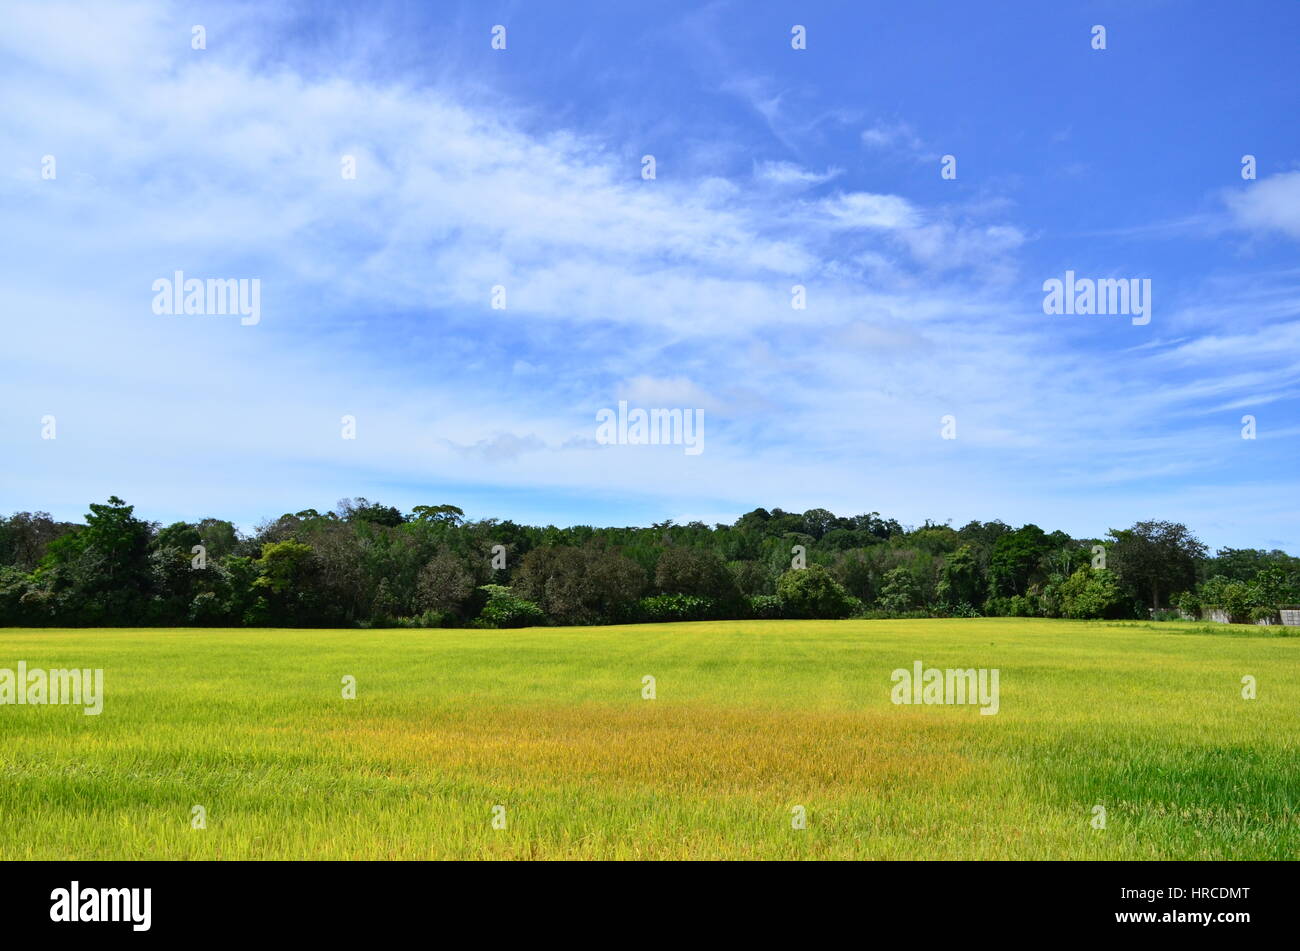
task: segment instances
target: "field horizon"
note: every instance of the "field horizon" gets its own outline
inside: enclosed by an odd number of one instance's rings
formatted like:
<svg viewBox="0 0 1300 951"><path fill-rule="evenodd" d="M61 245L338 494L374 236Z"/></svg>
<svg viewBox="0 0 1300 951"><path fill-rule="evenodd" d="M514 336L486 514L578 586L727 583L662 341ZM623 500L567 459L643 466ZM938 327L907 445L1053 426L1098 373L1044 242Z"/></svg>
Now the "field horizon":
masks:
<svg viewBox="0 0 1300 951"><path fill-rule="evenodd" d="M1300 845L1297 799L1300 638L1278 629L1204 624L987 618L913 620L739 621L522 629L0 629L0 668L103 668L104 710L93 717L74 706L0 706L0 859L1290 859ZM994 669L1001 675L996 716L971 705L893 703L891 670L926 668ZM1255 699L1243 698L1243 677L1258 683ZM355 678L355 700L342 697L348 677Z"/></svg>

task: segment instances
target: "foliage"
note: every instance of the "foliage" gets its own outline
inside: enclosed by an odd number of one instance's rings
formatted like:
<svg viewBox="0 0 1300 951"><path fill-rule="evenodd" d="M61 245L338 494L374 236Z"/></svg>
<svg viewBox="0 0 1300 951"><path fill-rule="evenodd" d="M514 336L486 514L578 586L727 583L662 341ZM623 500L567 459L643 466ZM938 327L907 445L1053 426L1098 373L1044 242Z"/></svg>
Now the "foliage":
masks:
<svg viewBox="0 0 1300 951"><path fill-rule="evenodd" d="M671 546L663 550L655 569L655 587L661 593L686 595L732 604L739 596L739 590L733 577L720 557L710 550L683 546Z"/></svg>
<svg viewBox="0 0 1300 951"><path fill-rule="evenodd" d="M1017 530L1001 535L993 545L989 569L990 592L993 596L1025 594L1039 569L1040 561L1050 547L1045 533L1037 525L1029 524Z"/></svg>
<svg viewBox="0 0 1300 951"><path fill-rule="evenodd" d="M1087 619L1116 618L1122 616L1124 601L1114 573L1106 569L1093 570L1087 564L1077 570L1060 586L1061 598L1061 614L1066 618Z"/></svg>
<svg viewBox="0 0 1300 951"><path fill-rule="evenodd" d="M430 611L453 616L461 614L477 585L474 575L451 550L443 548L420 569L417 583L416 600L417 610Z"/></svg>
<svg viewBox="0 0 1300 951"><path fill-rule="evenodd" d="M901 566L890 570L886 575L880 598L880 605L885 611L893 613L905 613L916 607L920 599L920 594L911 571Z"/></svg>
<svg viewBox="0 0 1300 951"><path fill-rule="evenodd" d="M696 618L1045 616L1087 618L1149 617L1150 608L1171 605L1196 616L1205 608L1223 609L1238 620L1300 602L1300 559L1276 550L1222 549L1213 558L1182 524L1143 521L1100 542L1028 525L973 521L959 528L931 522L909 529L874 512L844 518L821 508L798 513L760 507L727 524L661 522L648 527L532 526L496 519L469 519L455 504L417 505L408 512L362 497L341 500L331 512L308 507L262 523L246 534L219 517L148 523L118 497L91 506L83 524L65 523L39 511L0 517L0 625L433 626L510 623L589 624ZM1105 544L1107 568L1092 568L1092 546ZM792 567L795 545L803 546L806 568ZM507 589L523 608L495 588Z"/></svg>
<svg viewBox="0 0 1300 951"><path fill-rule="evenodd" d="M1126 530L1112 530L1108 564L1116 573L1119 581L1135 598L1146 599L1153 610L1160 608L1163 600L1195 584L1198 563L1206 555L1206 548L1184 525L1165 521L1143 521Z"/></svg>
<svg viewBox="0 0 1300 951"><path fill-rule="evenodd" d="M777 595L749 595L746 599L746 613L748 617L759 619L779 619L784 617L782 601Z"/></svg>
<svg viewBox="0 0 1300 951"><path fill-rule="evenodd" d="M686 594L662 594L640 599L637 605L637 620L652 622L675 622L708 620L718 616L718 604L715 599Z"/></svg>
<svg viewBox="0 0 1300 951"><path fill-rule="evenodd" d="M488 626L496 628L515 628L541 625L545 623L545 614L538 605L517 595L509 587L493 584L489 584L479 587L486 597L486 601L478 617L480 621Z"/></svg>
<svg viewBox="0 0 1300 951"><path fill-rule="evenodd" d="M645 573L636 562L612 551L564 546L547 546L529 552L523 559L517 582L518 589L529 599L539 604L549 617L561 624L588 624L611 623L630 619L633 607L645 586Z"/></svg>
<svg viewBox="0 0 1300 951"><path fill-rule="evenodd" d="M777 584L777 594L781 601L784 616L794 618L831 619L849 617L855 606L852 598L824 566L813 564L804 569L792 569L781 576Z"/></svg>

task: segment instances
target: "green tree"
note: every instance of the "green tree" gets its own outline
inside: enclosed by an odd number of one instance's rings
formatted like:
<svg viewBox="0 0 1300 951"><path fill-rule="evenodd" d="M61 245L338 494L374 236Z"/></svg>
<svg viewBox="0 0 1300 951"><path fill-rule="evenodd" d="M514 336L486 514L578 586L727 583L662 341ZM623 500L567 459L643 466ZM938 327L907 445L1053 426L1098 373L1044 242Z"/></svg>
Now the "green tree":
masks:
<svg viewBox="0 0 1300 951"><path fill-rule="evenodd" d="M531 551L523 558L515 587L523 597L540 605L549 617L562 624L595 624L628 619L645 586L645 571L634 561L615 552L570 546L545 546Z"/></svg>
<svg viewBox="0 0 1300 951"><path fill-rule="evenodd" d="M152 572L148 557L152 526L134 516L134 507L113 495L106 504L91 503L84 529L59 537L48 546L42 565L52 576L53 590L59 595L61 611L70 619L83 624L128 624L146 620L145 609L151 590Z"/></svg>
<svg viewBox="0 0 1300 951"><path fill-rule="evenodd" d="M936 589L936 594L940 603L949 608L953 608L963 604L974 606L979 603L982 581L976 556L970 545L964 545L945 557L940 572L940 576Z"/></svg>
<svg viewBox="0 0 1300 951"><path fill-rule="evenodd" d="M213 518L204 518L197 525L201 541L205 547L208 559L220 559L234 553L240 536L231 522Z"/></svg>
<svg viewBox="0 0 1300 951"><path fill-rule="evenodd" d="M1060 585L1061 612L1066 618L1087 619L1112 618L1122 615L1124 600L1113 572L1105 569L1092 570L1089 566L1082 566Z"/></svg>
<svg viewBox="0 0 1300 951"><path fill-rule="evenodd" d="M432 506L424 505L415 506L412 511L412 520L423 522L443 523L455 526L462 524L464 513L462 509L453 505L444 504Z"/></svg>
<svg viewBox="0 0 1300 951"><path fill-rule="evenodd" d="M897 614L905 613L916 608L920 602L920 594L913 574L907 567L899 566L886 573L881 591L880 606L886 611Z"/></svg>
<svg viewBox="0 0 1300 951"><path fill-rule="evenodd" d="M340 518L349 522L364 522L391 527L399 526L405 522L405 517L396 507L384 505L378 502L371 502L362 496L355 499L341 499L336 509Z"/></svg>
<svg viewBox="0 0 1300 951"><path fill-rule="evenodd" d="M672 546L663 550L655 569L655 586L661 593L688 595L712 599L721 603L729 603L736 600L738 592L735 582L724 563L714 552L703 549Z"/></svg>
<svg viewBox="0 0 1300 951"><path fill-rule="evenodd" d="M76 530L76 526L57 522L46 512L17 512L8 518L0 517L0 566L11 565L30 570L36 567L42 560L50 543L63 535Z"/></svg>
<svg viewBox="0 0 1300 951"><path fill-rule="evenodd" d="M279 594L285 594L304 582L307 576L313 551L310 545L292 541L264 544L258 563L260 574L254 586Z"/></svg>
<svg viewBox="0 0 1300 951"><path fill-rule="evenodd" d="M477 585L475 575L456 554L447 549L443 549L426 563L419 573L417 589L417 607L422 611L432 611L445 615L461 616Z"/></svg>
<svg viewBox="0 0 1300 951"><path fill-rule="evenodd" d="M264 614L272 623L312 626L322 621L315 589L316 566L312 546L291 540L265 544L256 562L259 574L252 584L260 596L245 615L257 619Z"/></svg>
<svg viewBox="0 0 1300 951"><path fill-rule="evenodd" d="M852 598L823 565L813 564L804 569L792 569L785 572L777 581L777 594L781 601L786 616L800 618L844 618L851 614L855 606Z"/></svg>
<svg viewBox="0 0 1300 951"><path fill-rule="evenodd" d="M176 549L190 555L193 547L202 543L201 535L197 526L184 522L176 522L160 530L154 540L154 546L156 550Z"/></svg>
<svg viewBox="0 0 1300 951"><path fill-rule="evenodd" d="M1028 524L1019 529L1000 535L994 543L989 563L990 585L993 596L1022 595L1026 594L1031 583L1039 573L1040 560L1051 547L1046 535L1037 525Z"/></svg>
<svg viewBox="0 0 1300 951"><path fill-rule="evenodd" d="M1162 599L1195 586L1198 563L1205 557L1207 549L1183 524L1165 521L1142 521L1125 530L1112 530L1107 566L1115 571L1121 584L1139 599L1149 597L1152 610L1158 610L1162 605Z"/></svg>

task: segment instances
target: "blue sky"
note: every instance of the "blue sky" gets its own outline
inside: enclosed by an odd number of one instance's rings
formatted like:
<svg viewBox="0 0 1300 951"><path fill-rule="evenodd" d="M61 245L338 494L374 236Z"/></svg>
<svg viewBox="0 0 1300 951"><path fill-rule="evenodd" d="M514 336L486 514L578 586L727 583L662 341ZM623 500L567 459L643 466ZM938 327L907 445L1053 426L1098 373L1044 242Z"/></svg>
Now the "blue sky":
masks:
<svg viewBox="0 0 1300 951"><path fill-rule="evenodd" d="M473 516L546 523L643 524L664 519L727 521L756 506L882 513L908 523L999 518L1092 536L1146 517L1183 520L1212 546L1300 548L1296 485L1300 424L1300 5L1187 3L486 3L399 5L11 4L0 44L0 184L4 346L0 351L0 510L39 509L78 519L88 503L117 493L153 520L226 516L242 524L359 494L402 507L452 501ZM623 398L634 406L705 410L705 449L596 444L596 413ZM151 282L180 270L190 277L259 279L262 320L153 314ZM1043 314L1043 282L1069 270L1082 277L1151 280L1152 320ZM792 285L807 287L807 309L790 308ZM956 156L956 180L940 177L941 156ZM340 175L341 155L357 157L355 181ZM807 49L791 49L793 25L807 27ZM340 439L342 416L356 417L356 440ZM191 49L192 25L206 27L206 50ZM1256 156L1257 179L1241 179L1244 154ZM507 288L506 310L488 306L496 284ZM506 26L506 50L490 48L495 24ZM940 438L943 416L955 416L957 439ZM56 417L57 439L41 439L44 416ZM641 178L644 154L656 157L656 179ZM1241 438L1245 414L1256 417L1257 439ZM1106 50L1090 46L1096 24L1106 26ZM42 179L43 156L56 157L56 178Z"/></svg>

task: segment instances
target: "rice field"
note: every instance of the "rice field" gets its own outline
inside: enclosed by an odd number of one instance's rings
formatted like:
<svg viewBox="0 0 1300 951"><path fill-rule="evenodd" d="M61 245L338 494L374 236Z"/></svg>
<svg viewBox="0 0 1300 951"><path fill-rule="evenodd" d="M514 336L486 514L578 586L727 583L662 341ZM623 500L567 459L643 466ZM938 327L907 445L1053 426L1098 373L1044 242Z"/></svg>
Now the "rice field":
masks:
<svg viewBox="0 0 1300 951"><path fill-rule="evenodd" d="M1300 638L1273 629L1015 619L954 620L729 622L521 630L230 630L196 629L0 630L0 668L103 668L103 711L89 717L77 706L0 705L0 859L1291 859L1300 855ZM999 670L997 715L983 715L976 704L894 704L891 671L924 667ZM1241 696L1247 676L1255 678L1256 699ZM355 678L355 699L345 699L345 678Z"/></svg>

